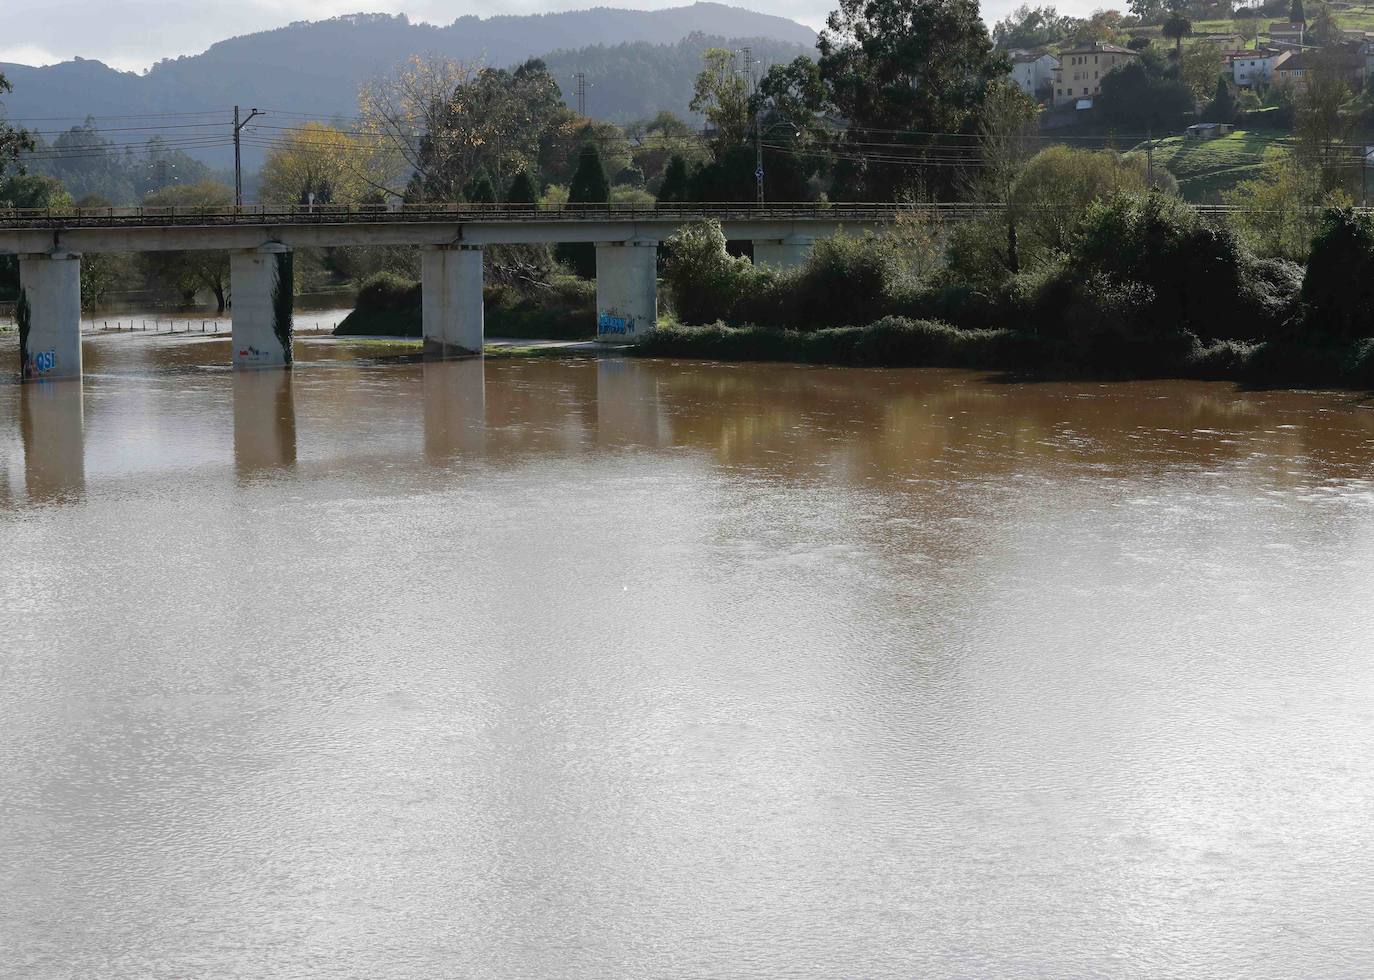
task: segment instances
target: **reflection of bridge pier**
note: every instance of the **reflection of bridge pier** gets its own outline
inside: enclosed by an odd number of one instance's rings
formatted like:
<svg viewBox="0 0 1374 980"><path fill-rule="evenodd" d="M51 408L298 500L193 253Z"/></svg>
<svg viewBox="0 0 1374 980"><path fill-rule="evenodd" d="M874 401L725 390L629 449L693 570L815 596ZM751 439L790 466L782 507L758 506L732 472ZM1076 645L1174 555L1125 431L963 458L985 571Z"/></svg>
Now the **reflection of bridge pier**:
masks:
<svg viewBox="0 0 1374 980"><path fill-rule="evenodd" d="M426 362L423 366L423 414L425 455L432 460L439 461L464 453L481 454L486 444L485 397L485 364L482 359L468 358L460 360Z"/></svg>
<svg viewBox="0 0 1374 980"><path fill-rule="evenodd" d="M668 444L671 440L671 427L662 409L658 377L650 366L634 359L613 357L597 360L597 423L598 439L601 443L628 444L656 447Z"/></svg>
<svg viewBox="0 0 1374 980"><path fill-rule="evenodd" d="M21 433L25 457L25 481L29 503L58 501L80 496L84 491L84 416L82 382L76 378L25 386L21 392Z"/></svg>
<svg viewBox="0 0 1374 980"><path fill-rule="evenodd" d="M294 467L297 459L297 438L291 372L281 371L237 372L233 378L234 445L235 468L238 474L245 477L269 474L276 471Z"/></svg>

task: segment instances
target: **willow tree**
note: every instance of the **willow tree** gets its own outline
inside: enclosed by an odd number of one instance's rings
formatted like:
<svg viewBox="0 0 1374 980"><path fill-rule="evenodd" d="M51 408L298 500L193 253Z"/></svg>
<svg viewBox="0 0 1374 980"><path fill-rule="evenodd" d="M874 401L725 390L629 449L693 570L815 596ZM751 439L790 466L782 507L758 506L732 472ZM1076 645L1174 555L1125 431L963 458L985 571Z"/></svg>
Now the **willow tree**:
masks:
<svg viewBox="0 0 1374 980"><path fill-rule="evenodd" d="M313 199L316 204L345 204L358 202L378 191L387 189L388 171L385 149L376 138L361 134L350 134L328 125L312 122L289 130L269 152L261 172L260 198L266 204L306 205Z"/></svg>

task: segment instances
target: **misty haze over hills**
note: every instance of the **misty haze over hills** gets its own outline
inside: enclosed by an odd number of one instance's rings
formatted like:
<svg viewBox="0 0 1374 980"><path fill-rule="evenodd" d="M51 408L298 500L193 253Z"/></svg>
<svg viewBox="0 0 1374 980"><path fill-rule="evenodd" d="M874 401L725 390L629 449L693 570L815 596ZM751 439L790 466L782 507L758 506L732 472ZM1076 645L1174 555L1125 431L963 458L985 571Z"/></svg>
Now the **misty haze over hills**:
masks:
<svg viewBox="0 0 1374 980"><path fill-rule="evenodd" d="M648 116L663 108L685 114L701 50L716 45L737 48L749 43L763 63L785 61L814 49L815 31L787 19L715 3L696 3L689 6L650 11L605 8L525 16L463 17L446 27L412 23L403 15L363 14L311 22L220 41L201 54L161 61L142 75L117 71L99 62L81 59L45 67L0 64L15 89L5 100L9 116L46 132L77 125L83 117L114 117L153 113L224 112L227 120L234 104L278 110L282 126L300 120L291 112L323 120L353 115L360 84L416 54L437 54L504 67L534 56L544 57L571 105L576 71L588 74L587 114L619 122ZM190 153L221 167L231 158L222 146ZM245 149L245 165L257 166L260 152Z"/></svg>

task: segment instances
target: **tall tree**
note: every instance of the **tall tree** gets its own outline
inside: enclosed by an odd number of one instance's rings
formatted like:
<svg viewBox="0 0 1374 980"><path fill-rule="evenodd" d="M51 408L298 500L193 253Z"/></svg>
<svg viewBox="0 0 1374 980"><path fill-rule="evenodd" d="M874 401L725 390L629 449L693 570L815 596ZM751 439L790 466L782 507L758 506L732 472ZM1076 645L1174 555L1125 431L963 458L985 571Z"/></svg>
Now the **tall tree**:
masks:
<svg viewBox="0 0 1374 980"><path fill-rule="evenodd" d="M683 156L676 154L668 162L657 197L660 202L671 203L681 203L688 200L689 175L686 161Z"/></svg>
<svg viewBox="0 0 1374 980"><path fill-rule="evenodd" d="M538 197L538 191L532 178L527 170L521 170L515 176L507 192L506 201L510 204L531 205L537 203Z"/></svg>
<svg viewBox="0 0 1374 980"><path fill-rule="evenodd" d="M1353 100L1340 68L1333 58L1322 58L1307 72L1306 85L1295 98L1294 109L1295 151L1301 163L1319 176L1321 192L1328 192L1340 187L1348 177L1358 172L1359 154L1352 155L1350 145L1354 134L1364 120L1365 113L1358 101Z"/></svg>
<svg viewBox="0 0 1374 980"><path fill-rule="evenodd" d="M1192 34L1192 23L1188 17L1180 11L1175 11L1168 16L1161 27L1161 32L1164 37L1173 39L1175 43L1175 57L1181 56L1183 39Z"/></svg>
<svg viewBox="0 0 1374 980"><path fill-rule="evenodd" d="M994 51L976 0L840 0L840 8L831 14L818 42L819 68L829 110L850 123L841 150L857 162L854 190L874 200L892 200L904 191L923 187L936 196L953 191L958 182L957 168L950 166L951 147L967 145L957 137L973 135L988 83L1010 71L1006 57Z"/></svg>
<svg viewBox="0 0 1374 980"><path fill-rule="evenodd" d="M1025 164L1037 149L1036 103L1014 83L1003 80L990 85L980 115L978 126L978 144L982 164L973 180L973 190L978 198L1004 206L1007 240L1007 268L1013 275L1020 271L1016 212L1010 205L1016 182Z"/></svg>
<svg viewBox="0 0 1374 980"><path fill-rule="evenodd" d="M1207 108L1208 121L1228 123L1234 121L1236 106L1234 97L1224 75L1218 75L1214 97Z"/></svg>
<svg viewBox="0 0 1374 980"><path fill-rule="evenodd" d="M577 168L569 187L569 203L606 203L609 199L610 185L605 173L600 154L595 144L589 143L583 145L579 155Z"/></svg>
<svg viewBox="0 0 1374 980"><path fill-rule="evenodd" d="M714 131L713 139L718 155L747 138L750 124L749 104L750 96L749 83L738 69L733 52L722 48L712 48L702 53L703 68L696 80L693 97L690 106L691 110L703 114Z"/></svg>
<svg viewBox="0 0 1374 980"><path fill-rule="evenodd" d="M1306 24L1306 19L1304 9L1303 0L1291 0L1289 15L1289 19L1290 23L1299 24Z"/></svg>

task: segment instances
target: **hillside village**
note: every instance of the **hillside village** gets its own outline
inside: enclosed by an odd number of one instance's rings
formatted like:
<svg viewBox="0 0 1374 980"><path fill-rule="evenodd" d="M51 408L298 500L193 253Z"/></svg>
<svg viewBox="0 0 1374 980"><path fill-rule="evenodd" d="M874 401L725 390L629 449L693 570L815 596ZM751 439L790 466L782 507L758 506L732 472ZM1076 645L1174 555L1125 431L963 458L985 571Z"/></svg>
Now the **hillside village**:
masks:
<svg viewBox="0 0 1374 980"><path fill-rule="evenodd" d="M1370 86L1374 68L1374 15L1366 5L1275 0L1253 7L1233 7L1225 3L1164 4L1135 0L1129 13L1101 11L1082 19L1058 15L1055 8L1022 6L994 27L993 37L1011 60L1010 80L1039 105L1039 128L1046 139L1101 137L1106 143L1151 150L1178 180L1185 198L1218 201L1227 190L1285 158L1300 128L1297 117L1303 105L1328 121L1322 141L1338 146L1339 183L1356 199L1366 198L1364 165L1369 155Z"/></svg>

